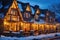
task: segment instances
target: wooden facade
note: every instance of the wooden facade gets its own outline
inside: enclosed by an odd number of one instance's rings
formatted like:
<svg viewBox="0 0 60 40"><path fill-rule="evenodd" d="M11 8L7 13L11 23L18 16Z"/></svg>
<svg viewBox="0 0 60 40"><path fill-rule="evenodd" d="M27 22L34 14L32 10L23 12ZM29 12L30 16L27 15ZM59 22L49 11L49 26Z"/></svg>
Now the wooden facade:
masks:
<svg viewBox="0 0 60 40"><path fill-rule="evenodd" d="M14 0L7 13L6 12L6 16L4 18L4 27L5 29L3 30L9 31L7 30L14 31L18 31L19 29L19 24L20 26L19 22L22 21L23 21L23 20L19 7L18 9L18 5L16 1L17 0ZM18 28L18 29L17 30L17 28Z"/></svg>
<svg viewBox="0 0 60 40"><path fill-rule="evenodd" d="M36 31L42 31L43 32L48 31L48 33L51 29L52 30L56 31L57 25L58 24L46 24L48 23L43 24L39 24L28 22L24 22L22 15L19 8L18 9L18 5L16 1L17 0L14 0L11 6L6 14L6 16L4 18L4 31L11 31L16 32L21 30L26 31L34 30L34 31L38 30ZM36 14L37 12L37 14L41 13L39 11L41 10L37 10ZM29 8L25 9L28 10ZM31 10L29 10L29 11L30 11ZM60 29L59 28L59 30L60 30ZM39 13L38 13L38 12L39 12Z"/></svg>

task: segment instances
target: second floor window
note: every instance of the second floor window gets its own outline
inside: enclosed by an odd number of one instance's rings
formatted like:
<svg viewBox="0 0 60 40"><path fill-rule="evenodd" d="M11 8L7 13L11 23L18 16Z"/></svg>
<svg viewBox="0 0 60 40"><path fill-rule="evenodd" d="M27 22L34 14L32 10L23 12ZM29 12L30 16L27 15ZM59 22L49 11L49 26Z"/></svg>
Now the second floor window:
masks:
<svg viewBox="0 0 60 40"><path fill-rule="evenodd" d="M30 18L30 13L24 13L24 18Z"/></svg>

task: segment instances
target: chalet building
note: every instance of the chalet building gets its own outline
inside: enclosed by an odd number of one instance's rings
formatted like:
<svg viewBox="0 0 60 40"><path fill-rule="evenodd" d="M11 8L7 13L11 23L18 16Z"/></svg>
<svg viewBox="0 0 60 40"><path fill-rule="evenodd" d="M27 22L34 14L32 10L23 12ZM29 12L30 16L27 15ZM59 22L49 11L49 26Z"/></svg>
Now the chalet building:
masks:
<svg viewBox="0 0 60 40"><path fill-rule="evenodd" d="M19 32L21 30L25 31L26 33L26 31L29 32L30 30L39 31L39 32L42 31L43 33L47 30L48 33L50 30L56 31L56 28L57 24L51 24L47 23L49 24L45 23L43 24L39 24L32 22L28 22L30 21L32 17L31 14L32 14L31 9L29 4L27 4L25 9L22 15L20 8L19 10L19 8L17 3L16 0L14 0L12 4L8 10L3 20L4 32L8 31ZM35 13L34 18L35 20L39 19L39 16L41 12L39 8L39 7L34 6L37 7L35 9ZM49 22L49 18L50 14L48 12L44 15L47 15L45 17L47 22ZM26 22L25 23L25 21L26 21Z"/></svg>

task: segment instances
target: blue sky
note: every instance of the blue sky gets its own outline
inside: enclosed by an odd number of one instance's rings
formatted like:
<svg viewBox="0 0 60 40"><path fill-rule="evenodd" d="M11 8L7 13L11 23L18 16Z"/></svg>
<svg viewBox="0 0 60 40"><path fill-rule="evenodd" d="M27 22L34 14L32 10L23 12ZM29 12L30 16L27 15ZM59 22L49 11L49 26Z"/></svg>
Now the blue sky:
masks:
<svg viewBox="0 0 60 40"><path fill-rule="evenodd" d="M29 4L34 6L35 5L39 5L41 9L47 9L50 5L60 3L60 0L17 0L19 1L27 3L27 2L31 3Z"/></svg>

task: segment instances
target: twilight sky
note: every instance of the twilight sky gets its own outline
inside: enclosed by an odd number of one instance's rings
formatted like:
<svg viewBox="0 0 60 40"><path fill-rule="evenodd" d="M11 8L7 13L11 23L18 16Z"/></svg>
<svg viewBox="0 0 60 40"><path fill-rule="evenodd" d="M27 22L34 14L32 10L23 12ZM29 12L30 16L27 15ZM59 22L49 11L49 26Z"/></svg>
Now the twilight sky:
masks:
<svg viewBox="0 0 60 40"><path fill-rule="evenodd" d="M52 7L52 5L55 5L60 3L60 0L17 0L25 3L29 2L27 3L31 3L29 4L33 6L35 5L39 5L40 9L48 9ZM59 21L60 20L59 17L60 17L60 13L56 13L56 19L57 17Z"/></svg>
<svg viewBox="0 0 60 40"><path fill-rule="evenodd" d="M19 0L17 1L21 1L26 3L29 2L31 6L32 4L34 6L35 5L39 5L41 9L45 9L49 7L51 4L55 4L60 3L60 0Z"/></svg>

